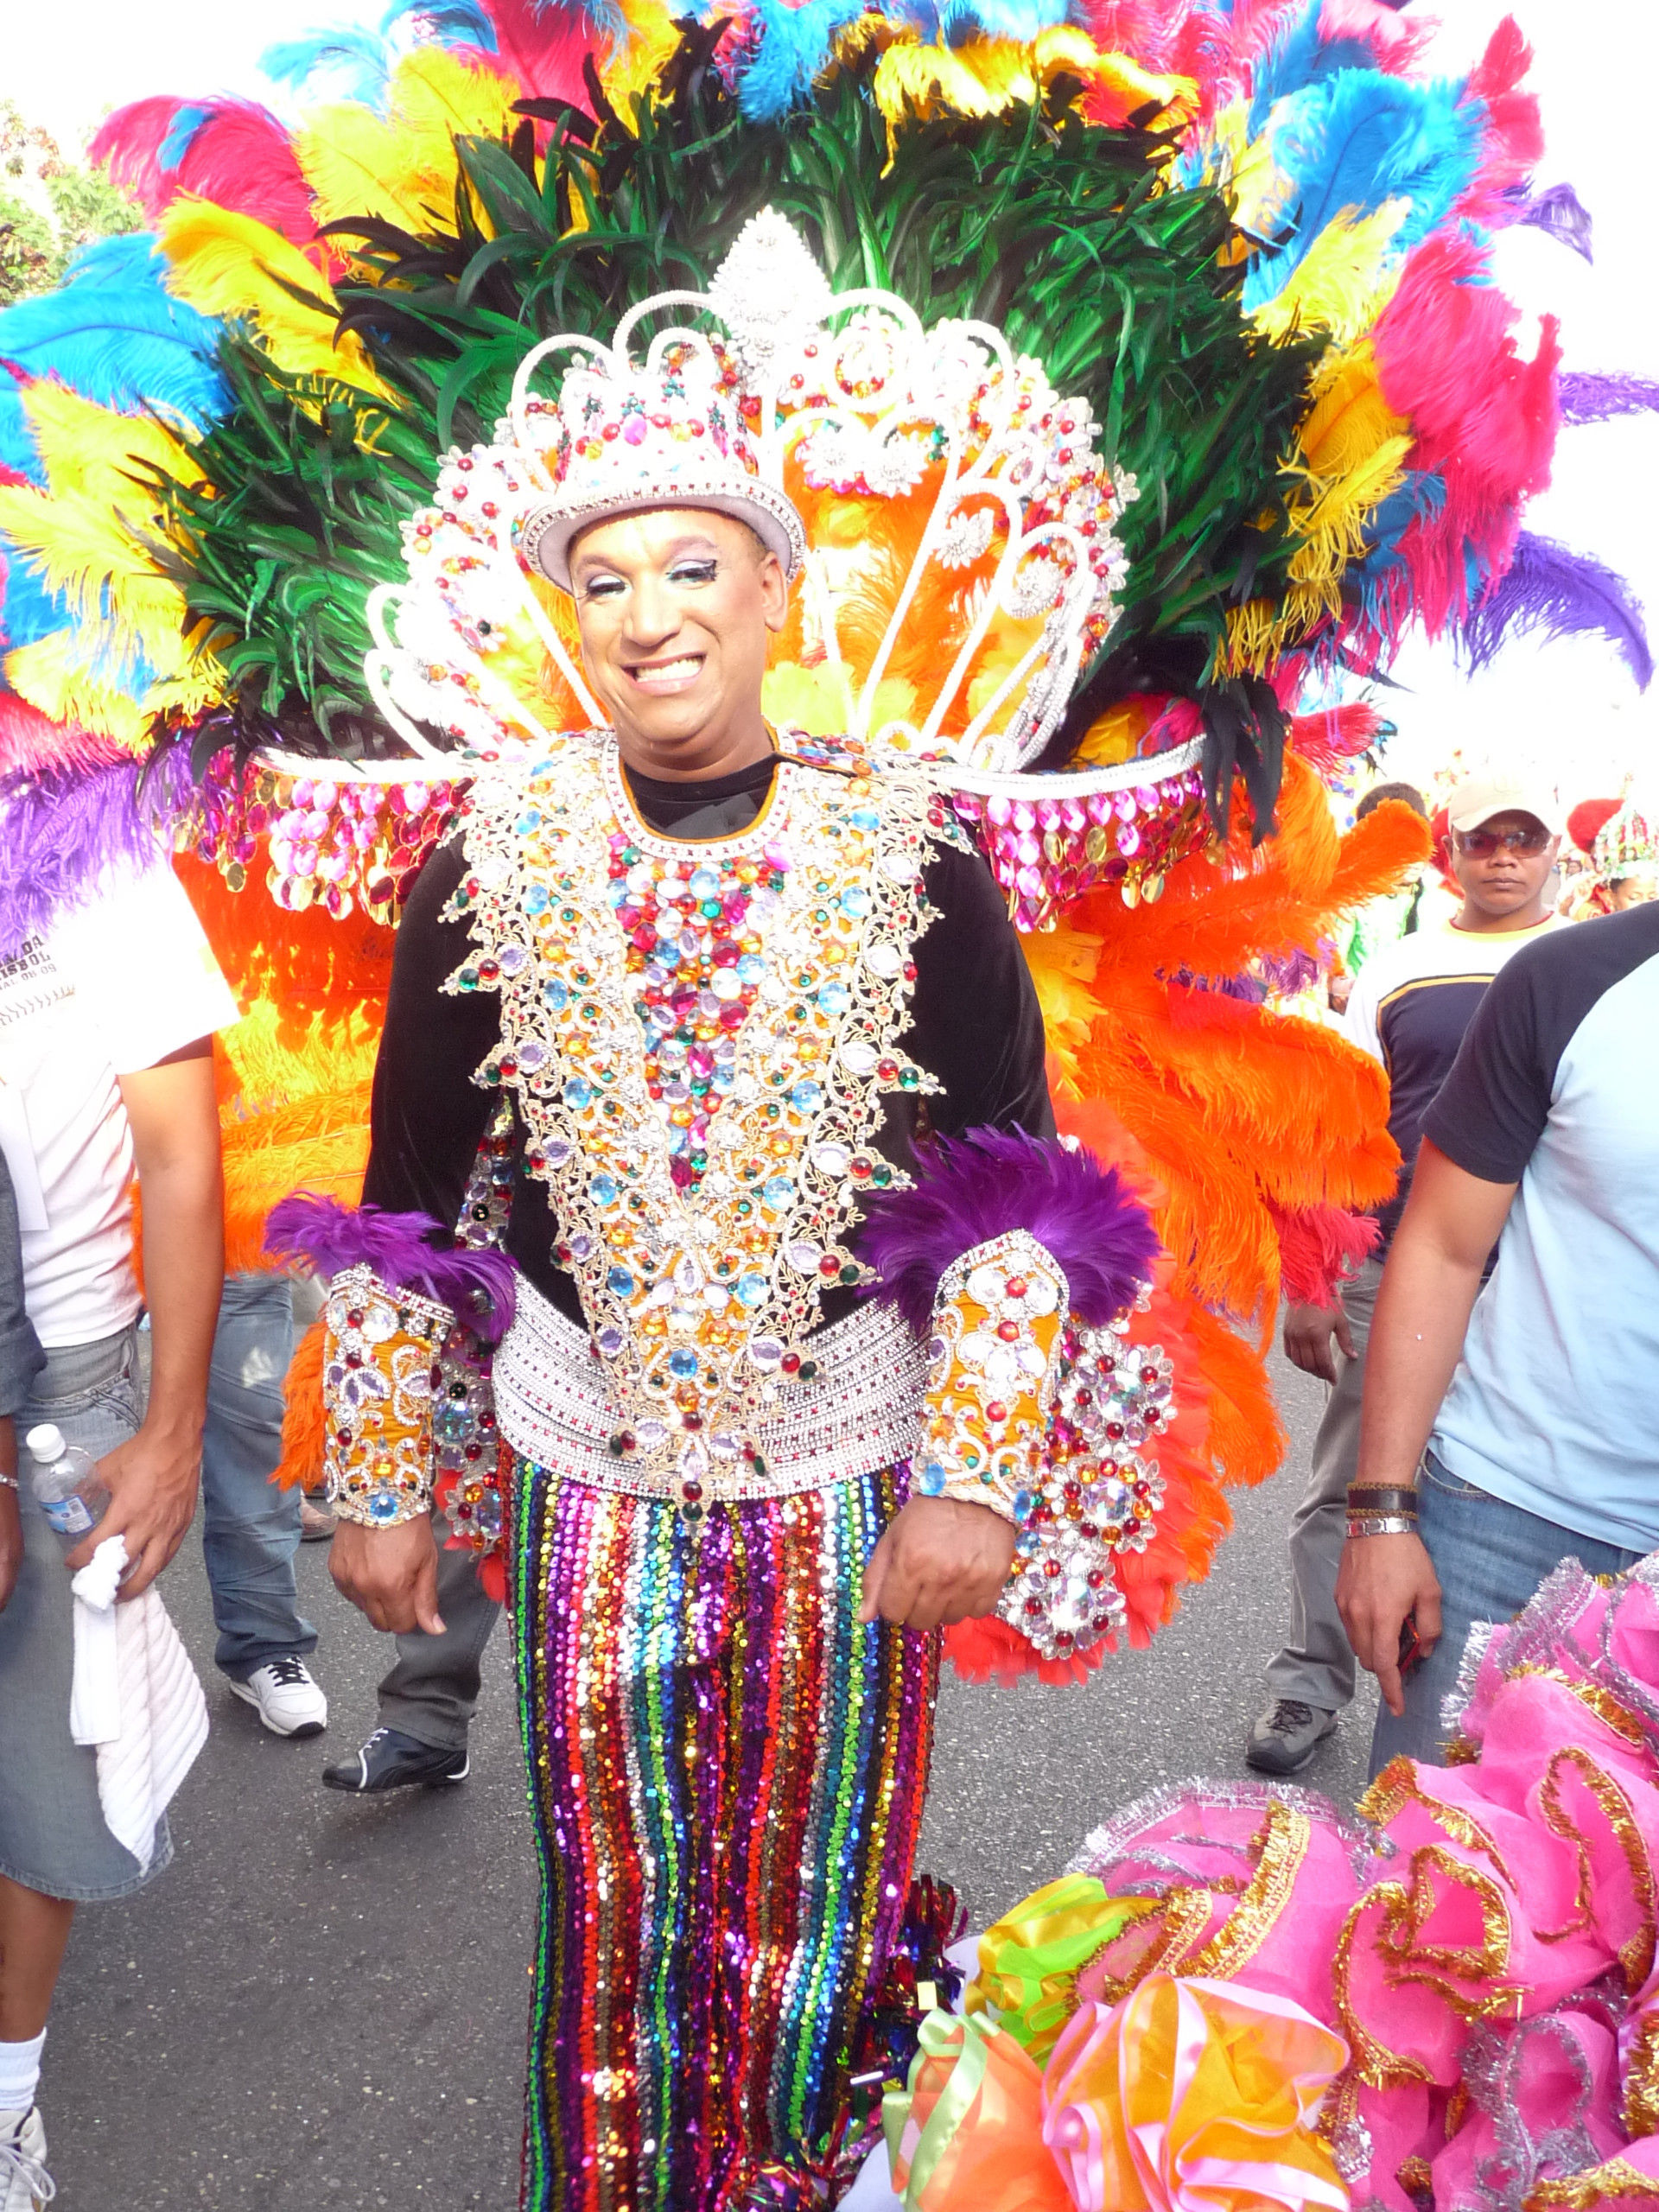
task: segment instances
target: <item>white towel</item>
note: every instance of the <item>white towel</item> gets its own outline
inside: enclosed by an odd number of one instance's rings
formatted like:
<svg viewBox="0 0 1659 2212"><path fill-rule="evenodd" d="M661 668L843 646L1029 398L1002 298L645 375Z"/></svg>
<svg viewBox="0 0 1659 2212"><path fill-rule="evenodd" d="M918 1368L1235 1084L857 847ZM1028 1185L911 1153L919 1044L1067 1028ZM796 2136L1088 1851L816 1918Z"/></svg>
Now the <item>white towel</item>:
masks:
<svg viewBox="0 0 1659 2212"><path fill-rule="evenodd" d="M74 1658L70 1720L73 1740L96 1748L99 1792L105 1819L112 1834L149 1870L158 1821L207 1738L208 1723L205 1694L181 1642L154 1585L137 1599L118 1602L115 1592L127 1560L124 1540L118 1535L99 1545L92 1560L73 1577Z"/></svg>

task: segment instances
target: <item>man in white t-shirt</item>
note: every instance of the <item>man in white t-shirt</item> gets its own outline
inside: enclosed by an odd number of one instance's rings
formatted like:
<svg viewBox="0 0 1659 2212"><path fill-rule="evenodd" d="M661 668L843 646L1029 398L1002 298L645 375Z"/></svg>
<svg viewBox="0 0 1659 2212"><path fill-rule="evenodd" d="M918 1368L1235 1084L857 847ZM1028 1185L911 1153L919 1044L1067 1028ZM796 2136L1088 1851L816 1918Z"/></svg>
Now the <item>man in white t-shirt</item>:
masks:
<svg viewBox="0 0 1659 2212"><path fill-rule="evenodd" d="M107 1829L98 1794L95 1752L70 1736L73 1610L67 1573L118 1533L128 1548L124 1595L137 1596L175 1554L195 1508L209 1373L222 1291L222 1192L211 1033L237 1019L237 1008L182 889L158 852L154 867L111 876L99 892L0 958L0 1139L17 1203L27 1313L47 1357L16 1423L20 1433L48 1421L95 1459L112 1503L98 1528L66 1557L32 1494L27 1473L0 1494L17 1571L0 1617L0 2074L10 2113L32 2105L49 2003L76 1904L130 1894L167 1864L172 1853L163 1818L147 1869ZM148 1404L142 1403L137 1324L147 1301L152 1346ZM143 1193L143 1294L133 1262L134 1172ZM25 2110L21 2126L39 2145L38 2117Z"/></svg>
<svg viewBox="0 0 1659 2212"><path fill-rule="evenodd" d="M1356 1661L1335 1602L1336 1581L1346 1533L1349 1485L1355 1480L1368 1333L1389 1245L1405 1207L1424 1119L1455 1062L1464 1036L1493 979L1516 952L1559 925L1548 898L1559 842L1550 795L1522 781L1483 779L1459 785L1449 799L1452 865L1464 899L1452 925L1420 929L1376 951L1357 973L1344 1023L1348 1039L1382 1063L1389 1080L1389 1126L1403 1162L1394 1197L1380 1210L1377 1248L1342 1289L1338 1307L1294 1304L1287 1309L1283 1345L1293 1363L1332 1385L1314 1446L1310 1482L1292 1520L1288 1541L1294 1592L1289 1640L1266 1669L1270 1699L1247 1735L1246 1759L1262 1772L1294 1774L1308 1763L1355 1694Z"/></svg>

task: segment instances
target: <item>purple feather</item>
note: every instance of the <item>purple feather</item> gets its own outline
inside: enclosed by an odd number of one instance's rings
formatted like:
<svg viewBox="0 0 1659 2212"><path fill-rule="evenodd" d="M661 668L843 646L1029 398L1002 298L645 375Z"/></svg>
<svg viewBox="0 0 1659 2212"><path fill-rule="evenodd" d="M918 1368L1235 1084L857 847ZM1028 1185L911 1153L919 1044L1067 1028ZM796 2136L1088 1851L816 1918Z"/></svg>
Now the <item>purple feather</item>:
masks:
<svg viewBox="0 0 1659 2212"><path fill-rule="evenodd" d="M1129 1306L1151 1274L1160 1244L1148 1215L1117 1173L1087 1152L988 1127L938 1144L918 1162L915 1186L870 1200L859 1240L861 1254L880 1276L880 1293L893 1302L919 1337L928 1333L939 1280L966 1250L1014 1230L1025 1230L1049 1251L1068 1277L1072 1309L1089 1325L1102 1325Z"/></svg>
<svg viewBox="0 0 1659 2212"><path fill-rule="evenodd" d="M1571 185L1562 182L1522 198L1515 220L1521 225L1536 227L1571 248L1588 262L1592 262L1592 220Z"/></svg>
<svg viewBox="0 0 1659 2212"><path fill-rule="evenodd" d="M1600 632L1614 645L1640 689L1646 690L1654 669L1642 607L1624 580L1597 560L1526 531L1518 536L1511 565L1480 604L1464 619L1456 633L1456 645L1471 672L1488 665L1510 636L1539 631L1553 639Z"/></svg>
<svg viewBox="0 0 1659 2212"><path fill-rule="evenodd" d="M419 1211L395 1213L371 1205L352 1209L327 1196L297 1191L274 1205L267 1220L264 1249L277 1260L305 1263L325 1280L354 1265L366 1264L388 1287L423 1295L448 1307L485 1343L497 1342L512 1324L515 1308L516 1271L512 1262L501 1251L439 1247L429 1240L444 1234L431 1217Z"/></svg>
<svg viewBox="0 0 1659 2212"><path fill-rule="evenodd" d="M195 799L186 747L177 745L142 763L128 759L86 770L16 772L0 781L0 957L10 957L27 938L46 931L59 912L92 897L105 870L124 866L141 869L156 865Z"/></svg>
<svg viewBox="0 0 1659 2212"><path fill-rule="evenodd" d="M1594 423L1632 414L1659 410L1659 382L1628 373L1561 372L1557 378L1558 400L1561 421L1571 425Z"/></svg>

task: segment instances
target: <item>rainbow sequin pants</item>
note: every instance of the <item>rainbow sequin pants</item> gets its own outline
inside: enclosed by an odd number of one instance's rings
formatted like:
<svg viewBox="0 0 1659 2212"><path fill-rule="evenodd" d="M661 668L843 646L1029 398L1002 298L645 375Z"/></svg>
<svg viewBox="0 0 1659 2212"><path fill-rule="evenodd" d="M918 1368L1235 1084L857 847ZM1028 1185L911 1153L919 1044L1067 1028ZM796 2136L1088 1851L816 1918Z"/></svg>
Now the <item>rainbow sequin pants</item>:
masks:
<svg viewBox="0 0 1659 2212"><path fill-rule="evenodd" d="M938 1664L937 1638L855 1623L859 1567L902 1498L890 1471L796 1497L719 1507L694 1526L670 1505L560 1479L520 1458L514 1466L512 1610L523 1727L543 1880L530 2032L524 2192L526 2212L731 2212L768 2167L808 2174L823 2161L840 2114L862 2012L899 1929L925 1788Z"/></svg>

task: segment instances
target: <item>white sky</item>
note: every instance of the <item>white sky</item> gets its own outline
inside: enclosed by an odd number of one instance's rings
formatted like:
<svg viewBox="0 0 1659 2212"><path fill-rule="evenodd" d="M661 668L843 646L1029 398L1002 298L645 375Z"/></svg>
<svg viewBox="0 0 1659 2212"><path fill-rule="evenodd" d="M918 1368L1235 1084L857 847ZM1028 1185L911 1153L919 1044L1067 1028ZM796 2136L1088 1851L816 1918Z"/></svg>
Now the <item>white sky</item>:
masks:
<svg viewBox="0 0 1659 2212"><path fill-rule="evenodd" d="M1531 81L1541 92L1548 146L1541 181L1573 182L1595 220L1595 266L1536 232L1515 229L1498 240L1499 281L1533 315L1546 308L1560 315L1568 367L1659 374L1659 326L1649 280L1654 213L1648 104L1659 73L1659 11L1640 0L1512 0L1537 55ZM0 0L7 27L0 52L0 92L73 147L111 106L149 93L236 92L281 101L258 75L256 58L270 41L326 24L375 22L385 0ZM1408 690L1389 702L1402 732L1389 753L1389 772L1430 778L1457 753L1466 764L1525 753L1558 785L1567 804L1597 790L1611 791L1625 766L1659 783L1659 684L1640 696L1610 649L1592 641L1542 647L1515 644L1484 678L1466 681L1440 649L1409 647L1394 673ZM1563 431L1552 490L1532 505L1529 526L1604 559L1631 582L1659 632L1659 416ZM1440 53L1448 71L1467 65L1504 9L1495 0L1442 0Z"/></svg>

